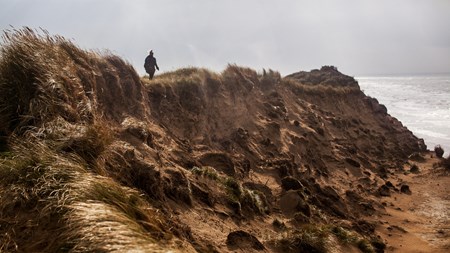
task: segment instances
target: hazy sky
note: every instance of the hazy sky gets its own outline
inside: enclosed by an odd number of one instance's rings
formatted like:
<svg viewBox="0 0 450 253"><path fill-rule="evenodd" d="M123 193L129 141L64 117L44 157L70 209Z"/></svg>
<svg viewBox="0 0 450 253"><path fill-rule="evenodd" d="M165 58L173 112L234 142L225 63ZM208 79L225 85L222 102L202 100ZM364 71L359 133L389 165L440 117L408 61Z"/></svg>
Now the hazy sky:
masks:
<svg viewBox="0 0 450 253"><path fill-rule="evenodd" d="M0 0L0 30L25 26L47 29L51 34L63 35L85 49L108 49L132 63L139 73L144 73L143 62L149 48L153 49L162 72L188 66L197 66L222 71L229 62L256 69L269 68L278 70L284 75L301 70L310 70L325 65L334 65L346 74L354 76L378 74L394 74L450 72L450 0L282 0L71 0Z"/></svg>

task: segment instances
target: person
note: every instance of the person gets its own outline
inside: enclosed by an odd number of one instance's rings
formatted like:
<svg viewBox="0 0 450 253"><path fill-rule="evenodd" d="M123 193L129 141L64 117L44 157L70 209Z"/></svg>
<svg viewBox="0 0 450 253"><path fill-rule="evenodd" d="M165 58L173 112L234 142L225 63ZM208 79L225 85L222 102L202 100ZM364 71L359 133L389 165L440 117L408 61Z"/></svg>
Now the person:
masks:
<svg viewBox="0 0 450 253"><path fill-rule="evenodd" d="M149 79L152 80L155 72L155 67L159 72L159 68L156 61L155 57L153 57L153 51L151 50L150 49L149 54L145 59L144 67L146 71L149 75Z"/></svg>

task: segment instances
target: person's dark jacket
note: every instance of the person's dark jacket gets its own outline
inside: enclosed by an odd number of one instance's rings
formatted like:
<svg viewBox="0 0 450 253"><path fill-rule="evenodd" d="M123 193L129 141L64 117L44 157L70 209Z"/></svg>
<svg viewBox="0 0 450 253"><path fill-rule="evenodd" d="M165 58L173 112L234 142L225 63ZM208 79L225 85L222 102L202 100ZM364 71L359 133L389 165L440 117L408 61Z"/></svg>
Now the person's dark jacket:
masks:
<svg viewBox="0 0 450 253"><path fill-rule="evenodd" d="M155 72L155 68L159 70L159 68L156 61L155 57L152 56L154 55L148 55L145 60L145 62L144 67L147 73L153 72L153 73Z"/></svg>

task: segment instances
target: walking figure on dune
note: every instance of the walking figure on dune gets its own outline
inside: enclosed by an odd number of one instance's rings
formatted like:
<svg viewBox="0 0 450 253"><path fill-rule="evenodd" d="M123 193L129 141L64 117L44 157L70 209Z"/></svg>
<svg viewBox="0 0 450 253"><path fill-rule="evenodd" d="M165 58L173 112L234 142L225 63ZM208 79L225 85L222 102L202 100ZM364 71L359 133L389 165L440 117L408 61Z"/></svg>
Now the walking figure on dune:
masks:
<svg viewBox="0 0 450 253"><path fill-rule="evenodd" d="M145 60L144 67L146 71L149 75L149 79L152 80L155 72L155 67L159 72L159 68L156 61L155 57L153 57L153 52L154 51L150 50L148 55Z"/></svg>

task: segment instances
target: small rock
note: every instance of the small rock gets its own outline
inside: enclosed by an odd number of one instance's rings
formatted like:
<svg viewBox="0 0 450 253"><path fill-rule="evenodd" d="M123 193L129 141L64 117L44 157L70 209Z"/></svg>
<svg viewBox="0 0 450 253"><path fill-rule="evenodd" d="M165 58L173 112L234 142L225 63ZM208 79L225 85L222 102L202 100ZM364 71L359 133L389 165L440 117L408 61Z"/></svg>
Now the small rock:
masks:
<svg viewBox="0 0 450 253"><path fill-rule="evenodd" d="M285 223L279 220L280 219L275 219L272 223L273 226L278 230L286 230L287 227L286 227Z"/></svg>
<svg viewBox="0 0 450 253"><path fill-rule="evenodd" d="M324 136L325 133L323 128L319 127L316 129L316 131L319 135Z"/></svg>
<svg viewBox="0 0 450 253"><path fill-rule="evenodd" d="M384 184L388 187L393 189L396 187L391 183L393 182L388 181Z"/></svg>
<svg viewBox="0 0 450 253"><path fill-rule="evenodd" d="M371 212L375 211L375 209L372 203L366 202L360 202L359 205L364 208L365 211L369 211Z"/></svg>
<svg viewBox="0 0 450 253"><path fill-rule="evenodd" d="M361 166L360 163L351 158L345 158L345 161L354 167L360 168L359 167Z"/></svg>
<svg viewBox="0 0 450 253"><path fill-rule="evenodd" d="M306 201L305 200L303 195L297 191L290 190L281 196L279 203L281 211L285 216L292 217L295 213L300 212L304 212L304 211L308 212L309 207L305 207L308 205Z"/></svg>
<svg viewBox="0 0 450 253"><path fill-rule="evenodd" d="M235 176L236 172L235 165L233 161L229 155L225 153L207 153L203 155L199 158L199 160L200 164L204 166L210 166L215 168L215 169L223 172L229 176Z"/></svg>
<svg viewBox="0 0 450 253"><path fill-rule="evenodd" d="M380 177L384 179L388 178L389 171L385 168L384 167L380 167L378 173L377 173Z"/></svg>
<svg viewBox="0 0 450 253"><path fill-rule="evenodd" d="M410 186L405 184L401 186L400 190L401 192L406 194L411 195L412 193L409 187Z"/></svg>
<svg viewBox="0 0 450 253"><path fill-rule="evenodd" d="M403 228L399 226L395 225L393 225L386 228L390 231L394 230L394 229L399 231L403 233L407 233L407 231Z"/></svg>
<svg viewBox="0 0 450 253"><path fill-rule="evenodd" d="M286 191L291 190L297 190L303 188L302 184L296 179L290 176L286 177L285 177L281 180L281 184L282 188Z"/></svg>
<svg viewBox="0 0 450 253"><path fill-rule="evenodd" d="M254 236L247 232L240 230L236 231L234 231L228 234L227 238L226 243L230 248L235 249L247 249L251 248L259 251L261 250L265 250L265 248L261 242Z"/></svg>
<svg viewBox="0 0 450 253"><path fill-rule="evenodd" d="M390 189L388 186L384 185L383 185L381 186L380 186L378 190L378 194L381 196L391 196Z"/></svg>
<svg viewBox="0 0 450 253"><path fill-rule="evenodd" d="M415 164L413 164L410 169L410 172L413 173L419 173L420 169L419 171L419 167Z"/></svg>
<svg viewBox="0 0 450 253"><path fill-rule="evenodd" d="M393 228L398 230L399 231L404 232L402 233L407 233L407 231L403 228L399 226L395 225L393 225Z"/></svg>
<svg viewBox="0 0 450 253"><path fill-rule="evenodd" d="M192 195L197 199L201 201L211 207L214 206L215 201L210 191L207 190L202 188L201 186L194 183L191 183L191 185Z"/></svg>

